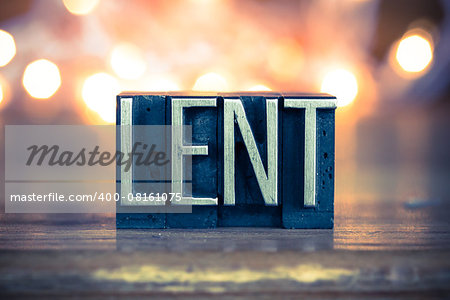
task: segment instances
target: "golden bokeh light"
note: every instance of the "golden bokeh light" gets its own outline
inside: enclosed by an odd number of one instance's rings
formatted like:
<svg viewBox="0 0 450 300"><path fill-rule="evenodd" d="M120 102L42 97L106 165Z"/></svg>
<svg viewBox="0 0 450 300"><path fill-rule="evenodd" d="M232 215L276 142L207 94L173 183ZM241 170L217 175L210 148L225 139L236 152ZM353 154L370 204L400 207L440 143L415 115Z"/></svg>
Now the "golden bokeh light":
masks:
<svg viewBox="0 0 450 300"><path fill-rule="evenodd" d="M430 63L432 61L433 55L432 47L430 41L424 37L416 34L405 37L401 40L398 45L396 53L396 59L398 63L404 71L413 73L417 73L423 71Z"/></svg>
<svg viewBox="0 0 450 300"><path fill-rule="evenodd" d="M304 64L304 57L302 48L299 43L294 40L290 39L282 39L276 43L269 49L268 56L268 67L271 73L276 77L284 81L289 80L293 80L299 76Z"/></svg>
<svg viewBox="0 0 450 300"><path fill-rule="evenodd" d="M108 123L115 123L116 103L116 96L120 91L120 87L118 81L112 76L106 73L97 73L87 78L84 82L82 89L82 97L87 106L92 110L99 114L104 121Z"/></svg>
<svg viewBox="0 0 450 300"><path fill-rule="evenodd" d="M321 92L328 93L337 97L337 106L341 107L346 106L353 102L358 92L358 86L356 78L352 73L344 69L336 69L326 74L322 82Z"/></svg>
<svg viewBox="0 0 450 300"><path fill-rule="evenodd" d="M253 86L248 89L248 91L272 91L272 89L262 84L258 84L258 85Z"/></svg>
<svg viewBox="0 0 450 300"><path fill-rule="evenodd" d="M13 36L9 33L3 30L0 30L0 67L2 67L6 65L12 60L16 53L16 47L15 42Z"/></svg>
<svg viewBox="0 0 450 300"><path fill-rule="evenodd" d="M158 75L154 74L154 75L147 76L140 79L131 81L129 80L120 80L120 85L122 90L133 91L158 92L179 91L180 87L177 81L170 75Z"/></svg>
<svg viewBox="0 0 450 300"><path fill-rule="evenodd" d="M75 15L86 15L93 11L98 4L100 0L63 0L63 3L67 10L71 13Z"/></svg>
<svg viewBox="0 0 450 300"><path fill-rule="evenodd" d="M146 62L140 49L136 46L132 44L128 43L123 43L116 46L113 50L111 54L110 60L110 64L115 73L122 79L137 79L141 77L147 69Z"/></svg>
<svg viewBox="0 0 450 300"><path fill-rule="evenodd" d="M2 103L4 96L2 83L0 81L0 103Z"/></svg>
<svg viewBox="0 0 450 300"><path fill-rule="evenodd" d="M148 82L147 85L147 90L150 91L159 91L163 92L172 91L179 91L180 87L173 81L169 79L165 78L156 78L158 79L153 79Z"/></svg>
<svg viewBox="0 0 450 300"><path fill-rule="evenodd" d="M31 97L39 99L46 99L51 97L59 88L61 84L61 78L59 70L57 66L52 62L48 60L44 59L39 59L29 64L25 69L22 82L24 87Z"/></svg>
<svg viewBox="0 0 450 300"><path fill-rule="evenodd" d="M217 73L212 72L203 75L198 78L193 88L194 91L214 91L223 92L228 91L228 84L225 78Z"/></svg>
<svg viewBox="0 0 450 300"><path fill-rule="evenodd" d="M211 4L215 2L217 2L220 0L190 0L190 2L198 4Z"/></svg>
<svg viewBox="0 0 450 300"><path fill-rule="evenodd" d="M11 90L10 86L6 80L0 75L0 109L4 108L8 103L11 97Z"/></svg>

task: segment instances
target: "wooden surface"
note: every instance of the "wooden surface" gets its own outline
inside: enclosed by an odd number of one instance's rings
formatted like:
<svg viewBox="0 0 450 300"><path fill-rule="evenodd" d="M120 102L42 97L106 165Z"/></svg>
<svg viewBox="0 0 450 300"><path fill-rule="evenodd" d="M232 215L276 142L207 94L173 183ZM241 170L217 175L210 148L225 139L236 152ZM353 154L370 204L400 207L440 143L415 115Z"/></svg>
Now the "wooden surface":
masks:
<svg viewBox="0 0 450 300"><path fill-rule="evenodd" d="M412 208L401 203L383 202L359 204L338 202L336 206L336 225L334 230L296 230L257 228L223 228L190 230L184 229L116 230L114 217L95 216L81 220L74 215L35 216L32 222L17 221L17 216L1 215L0 238L0 299L32 298L38 295L56 299L83 296L93 299L109 299L121 296L131 299L140 299L149 296L160 298L265 298L297 298L301 295L321 299L358 299L365 297L388 299L437 299L450 297L450 241L448 207L441 204Z"/></svg>

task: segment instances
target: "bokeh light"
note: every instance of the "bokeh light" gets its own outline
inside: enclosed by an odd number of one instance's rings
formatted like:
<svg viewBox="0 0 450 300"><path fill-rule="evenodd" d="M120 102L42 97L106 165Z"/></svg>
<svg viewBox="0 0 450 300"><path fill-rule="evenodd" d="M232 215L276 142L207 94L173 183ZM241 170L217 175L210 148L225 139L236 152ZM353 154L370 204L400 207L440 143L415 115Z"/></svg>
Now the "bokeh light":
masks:
<svg viewBox="0 0 450 300"><path fill-rule="evenodd" d="M153 79L148 82L146 86L148 91L160 91L164 92L169 91L179 91L180 87L173 81L169 79L165 78L156 78L158 79Z"/></svg>
<svg viewBox="0 0 450 300"><path fill-rule="evenodd" d="M100 0L63 0L63 3L67 10L71 13L77 15L86 15L93 11L98 4Z"/></svg>
<svg viewBox="0 0 450 300"><path fill-rule="evenodd" d="M321 92L328 93L337 97L337 106L341 107L346 106L353 102L358 92L358 86L356 78L352 73L344 69L338 69L327 73L322 82Z"/></svg>
<svg viewBox="0 0 450 300"><path fill-rule="evenodd" d="M216 2L218 2L221 0L190 0L190 2L198 4L212 4Z"/></svg>
<svg viewBox="0 0 450 300"><path fill-rule="evenodd" d="M3 92L3 88L1 82L0 83L0 104L2 102L4 97Z"/></svg>
<svg viewBox="0 0 450 300"><path fill-rule="evenodd" d="M216 91L221 92L228 91L228 84L225 78L217 73L212 72L203 75L198 78L193 88L194 91Z"/></svg>
<svg viewBox="0 0 450 300"><path fill-rule="evenodd" d="M119 92L120 94L120 87L118 81L112 76L106 73L97 73L87 78L84 82L82 89L82 97L87 106L92 110L98 113L105 122L111 123L115 123L116 103L116 97Z"/></svg>
<svg viewBox="0 0 450 300"><path fill-rule="evenodd" d="M59 70L57 66L52 62L48 60L44 59L39 59L29 64L25 69L22 82L24 87L31 97L39 99L46 99L52 96L59 88L61 84L61 78Z"/></svg>
<svg viewBox="0 0 450 300"><path fill-rule="evenodd" d="M415 73L423 71L430 63L433 57L433 53L431 43L425 38L419 35L412 35L406 37L402 39L398 45L396 55L396 59L399 65L406 71Z"/></svg>
<svg viewBox="0 0 450 300"><path fill-rule="evenodd" d="M0 75L0 109L3 109L8 103L11 97L11 88L9 84L4 77L1 76L1 73Z"/></svg>
<svg viewBox="0 0 450 300"><path fill-rule="evenodd" d="M268 54L268 67L271 73L275 77L285 81L288 80L292 80L298 77L303 67L304 61L304 57L302 48L299 43L292 39L282 39L270 47Z"/></svg>
<svg viewBox="0 0 450 300"><path fill-rule="evenodd" d="M146 62L144 58L140 49L136 46L132 44L128 43L123 43L116 46L113 50L111 54L110 60L110 64L115 73L122 79L136 79L142 76L146 69Z"/></svg>
<svg viewBox="0 0 450 300"><path fill-rule="evenodd" d="M3 30L0 30L0 67L2 67L6 65L12 60L16 53L16 49L15 42L13 36L9 33Z"/></svg>
<svg viewBox="0 0 450 300"><path fill-rule="evenodd" d="M258 85L253 86L248 89L248 91L271 91L273 90L268 87L262 84L258 84Z"/></svg>

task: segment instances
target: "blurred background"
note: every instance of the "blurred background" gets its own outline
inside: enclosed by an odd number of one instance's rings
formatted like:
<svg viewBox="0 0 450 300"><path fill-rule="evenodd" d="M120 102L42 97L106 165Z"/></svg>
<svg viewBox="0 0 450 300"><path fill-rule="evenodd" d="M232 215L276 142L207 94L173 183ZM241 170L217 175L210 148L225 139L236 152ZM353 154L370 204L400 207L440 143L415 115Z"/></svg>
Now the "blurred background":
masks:
<svg viewBox="0 0 450 300"><path fill-rule="evenodd" d="M314 0L285 1L265 0L176 0L172 1L118 0L0 0L0 122L2 126L9 124L113 124L115 120L115 95L122 91L213 90L217 91L256 90L327 92L338 96L338 108L336 114L336 215L345 215L359 202L392 202L400 204L402 213L428 206L446 206L450 201L450 96L450 1L422 0ZM1 185L0 219L4 217L4 184ZM4 147L1 148L1 170L4 169ZM0 143L4 144L4 130L0 131ZM4 183L4 171L0 175Z"/></svg>

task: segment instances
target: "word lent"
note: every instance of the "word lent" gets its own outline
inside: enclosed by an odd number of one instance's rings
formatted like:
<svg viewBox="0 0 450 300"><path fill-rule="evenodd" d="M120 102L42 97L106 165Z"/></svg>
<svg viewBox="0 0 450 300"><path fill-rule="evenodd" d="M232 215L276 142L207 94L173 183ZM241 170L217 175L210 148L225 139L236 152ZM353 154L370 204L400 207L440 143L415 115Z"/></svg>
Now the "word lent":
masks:
<svg viewBox="0 0 450 300"><path fill-rule="evenodd" d="M170 180L159 180L172 193L181 194L181 200L170 205L192 205L191 213L147 213L132 201L122 201L121 207L135 207L135 212L117 212L117 228L208 228L222 226L255 226L297 228L332 228L334 205L334 132L336 97L324 94L305 94L249 93L240 93L197 95L185 95L177 93L154 93L142 94L124 93L118 96L117 122L120 126L120 136L118 146L123 153L129 153L138 135L135 127L141 125L166 125L170 130L170 141L165 140L170 162L165 170L170 174ZM123 194L141 192L133 171L122 168L119 175L120 183L118 187ZM184 129L189 126L189 133Z"/></svg>

